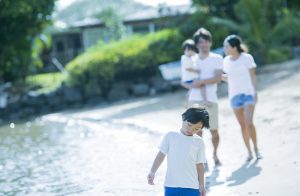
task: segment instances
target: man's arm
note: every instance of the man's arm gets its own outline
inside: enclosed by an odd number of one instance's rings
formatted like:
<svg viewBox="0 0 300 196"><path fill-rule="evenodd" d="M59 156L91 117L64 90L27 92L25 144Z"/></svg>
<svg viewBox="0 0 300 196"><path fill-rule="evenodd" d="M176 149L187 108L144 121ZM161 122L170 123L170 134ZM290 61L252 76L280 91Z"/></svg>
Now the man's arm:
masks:
<svg viewBox="0 0 300 196"><path fill-rule="evenodd" d="M199 187L201 190L201 196L205 196L205 189L204 174L204 164L202 163L198 163L200 164L196 164L197 170L198 175Z"/></svg>
<svg viewBox="0 0 300 196"><path fill-rule="evenodd" d="M163 161L165 157L165 153L164 155L161 151L159 151L155 159L151 168L150 172L147 177L148 183L148 184L153 185L154 185L153 180L154 182L155 174L156 172Z"/></svg>
<svg viewBox="0 0 300 196"><path fill-rule="evenodd" d="M190 83L191 88L198 88L203 86L204 85L209 84L213 84L221 82L222 78L222 71L221 69L217 69L215 72L215 76L212 78L207 79L203 80L199 80L195 81L191 84Z"/></svg>

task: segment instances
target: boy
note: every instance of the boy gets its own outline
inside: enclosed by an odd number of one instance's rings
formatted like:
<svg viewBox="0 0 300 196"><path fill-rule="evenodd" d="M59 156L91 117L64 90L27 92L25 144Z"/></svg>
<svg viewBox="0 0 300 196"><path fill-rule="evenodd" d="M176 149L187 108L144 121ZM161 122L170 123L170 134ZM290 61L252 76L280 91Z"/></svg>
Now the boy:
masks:
<svg viewBox="0 0 300 196"><path fill-rule="evenodd" d="M189 84L193 82L195 80L199 79L200 74L200 70L197 66L198 55L197 54L198 51L196 46L193 40L191 39L187 39L189 40L184 41L182 45L182 47L184 51L184 55L181 56L181 80L183 83L187 83ZM203 86L200 88L200 92L206 104L209 104L206 97L206 91L205 86ZM186 101L186 109L187 107L188 98Z"/></svg>
<svg viewBox="0 0 300 196"><path fill-rule="evenodd" d="M204 149L204 144L202 138L196 135L194 135L204 127L209 127L209 119L208 112L203 108L188 108L182 115L182 127L180 132L170 132L166 134L159 148L159 151L154 161L147 178L150 185L154 185L153 181L157 170L163 161L166 155L168 156L167 165L167 171L164 184L165 190L165 196L195 196L205 196L204 177L204 164L206 161Z"/></svg>

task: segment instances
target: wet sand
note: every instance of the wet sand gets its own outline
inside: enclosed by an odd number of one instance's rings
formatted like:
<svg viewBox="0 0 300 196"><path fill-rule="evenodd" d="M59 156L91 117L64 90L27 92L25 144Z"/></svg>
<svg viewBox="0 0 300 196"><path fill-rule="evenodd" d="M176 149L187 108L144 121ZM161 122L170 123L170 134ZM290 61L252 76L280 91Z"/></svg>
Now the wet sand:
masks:
<svg viewBox="0 0 300 196"><path fill-rule="evenodd" d="M217 168L213 168L212 156L212 148L209 131L204 132L204 138L206 145L206 150L210 171L206 173L206 185L210 196L260 195L267 196L285 195L296 196L300 195L300 89L300 60L294 60L285 63L258 69L258 97L259 101L256 108L254 120L257 130L259 148L264 158L258 161L245 162L247 154L238 124L230 107L226 93L226 84L222 84L219 91L221 95L219 100L220 116L220 139L219 156L223 165ZM144 189L146 195L150 192L154 195L163 195L162 189L165 170L165 164L158 172L155 186L146 186L146 176L155 155L162 135L168 131L177 131L180 127L181 122L180 115L183 111L183 102L186 91L177 92L148 98L142 98L129 101L119 102L108 106L95 108L82 111L60 113L62 115L78 119L96 122L110 122L121 126L132 127L132 130L142 130L156 139L149 139L147 145L150 149L137 160L144 160L138 168L131 168L136 171L136 177L140 180L134 185L140 189Z"/></svg>

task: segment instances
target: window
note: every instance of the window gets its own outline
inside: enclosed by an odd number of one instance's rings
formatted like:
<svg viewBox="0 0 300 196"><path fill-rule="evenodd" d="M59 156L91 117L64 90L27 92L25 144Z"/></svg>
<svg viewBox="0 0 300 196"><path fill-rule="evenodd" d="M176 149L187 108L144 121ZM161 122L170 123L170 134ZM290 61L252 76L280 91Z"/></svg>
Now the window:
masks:
<svg viewBox="0 0 300 196"><path fill-rule="evenodd" d="M56 51L59 52L63 52L64 50L64 43L61 41L57 41L56 44Z"/></svg>

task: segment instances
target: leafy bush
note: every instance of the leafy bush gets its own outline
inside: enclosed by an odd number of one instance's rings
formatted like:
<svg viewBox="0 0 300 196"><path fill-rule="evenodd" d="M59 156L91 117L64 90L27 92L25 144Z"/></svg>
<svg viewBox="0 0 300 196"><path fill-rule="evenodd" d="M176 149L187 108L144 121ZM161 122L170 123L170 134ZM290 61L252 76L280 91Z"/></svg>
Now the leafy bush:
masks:
<svg viewBox="0 0 300 196"><path fill-rule="evenodd" d="M26 84L34 86L38 86L42 87L38 90L40 93L48 93L56 89L65 81L66 77L67 76L60 72L58 73L46 73L34 75L27 76L26 79Z"/></svg>
<svg viewBox="0 0 300 196"><path fill-rule="evenodd" d="M106 96L113 83L117 81L128 81L133 82L147 79L157 74L158 70L158 65L179 59L181 54L181 43L183 40L178 31L174 30L165 30L158 32L143 36L136 36L116 42L105 45L101 44L92 47L72 61L66 66L70 74L67 80L68 84L72 86L79 87L87 97L89 97L97 95Z"/></svg>
<svg viewBox="0 0 300 196"><path fill-rule="evenodd" d="M257 63L260 65L267 63L278 61L280 59L285 59L284 56L289 57L287 50L279 51L275 48L282 48L282 46L296 46L300 44L300 27L298 10L299 4L293 1L289 2L288 7L283 5L281 0L275 0L271 1L267 0L236 0L228 2L221 1L207 2L200 0L193 0L194 4L198 6L198 16L194 15L195 19L189 23L185 24L192 28L200 23L212 32L214 42L218 44L222 44L222 40L229 34L236 34L240 35L245 43L249 46L250 52L254 57ZM273 58L276 61L272 61Z"/></svg>
<svg viewBox="0 0 300 196"><path fill-rule="evenodd" d="M292 57L292 53L290 48L288 47L283 47L279 48L274 48L270 49L267 53L267 57L266 58L268 63L275 63L284 61L290 59Z"/></svg>

